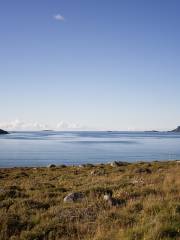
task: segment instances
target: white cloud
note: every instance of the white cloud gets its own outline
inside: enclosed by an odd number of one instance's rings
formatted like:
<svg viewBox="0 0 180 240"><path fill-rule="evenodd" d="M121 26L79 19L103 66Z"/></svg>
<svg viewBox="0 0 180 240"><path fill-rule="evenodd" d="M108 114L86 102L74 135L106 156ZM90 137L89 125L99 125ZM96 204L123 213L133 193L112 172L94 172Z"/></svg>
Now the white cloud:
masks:
<svg viewBox="0 0 180 240"><path fill-rule="evenodd" d="M17 119L16 120L4 123L0 123L0 128L8 130L37 130L46 129L47 125L45 124L43 124L35 122L24 122Z"/></svg>
<svg viewBox="0 0 180 240"><path fill-rule="evenodd" d="M77 123L69 123L62 121L60 121L56 126L56 130L85 130L89 129L85 126L83 126Z"/></svg>
<svg viewBox="0 0 180 240"><path fill-rule="evenodd" d="M55 16L54 14L54 19L58 21L65 21L64 15L63 17L61 14L56 14Z"/></svg>
<svg viewBox="0 0 180 240"><path fill-rule="evenodd" d="M69 123L64 121L60 121L56 124L53 126L54 125L45 124L37 122L27 122L21 121L17 119L16 120L4 123L0 122L0 128L2 129L11 131L16 130L25 130L23 131L30 130L28 131L37 130L57 130L61 131L76 130L87 130L91 128L89 128L81 125L77 123Z"/></svg>

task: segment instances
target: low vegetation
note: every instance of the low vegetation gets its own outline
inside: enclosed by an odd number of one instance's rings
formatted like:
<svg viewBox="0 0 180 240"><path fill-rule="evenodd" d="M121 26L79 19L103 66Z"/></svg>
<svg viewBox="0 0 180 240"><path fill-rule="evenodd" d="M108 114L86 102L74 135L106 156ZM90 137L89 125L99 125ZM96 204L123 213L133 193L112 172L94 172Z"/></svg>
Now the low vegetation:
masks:
<svg viewBox="0 0 180 240"><path fill-rule="evenodd" d="M0 169L0 240L71 240L121 240L163 240L180 239L180 163L177 161L167 162L139 163L116 166L105 165L73 167L29 168ZM72 192L80 192L84 197L74 202L64 202L63 198ZM117 206L111 206L103 198L104 194L108 192L113 193L113 198L122 202Z"/></svg>

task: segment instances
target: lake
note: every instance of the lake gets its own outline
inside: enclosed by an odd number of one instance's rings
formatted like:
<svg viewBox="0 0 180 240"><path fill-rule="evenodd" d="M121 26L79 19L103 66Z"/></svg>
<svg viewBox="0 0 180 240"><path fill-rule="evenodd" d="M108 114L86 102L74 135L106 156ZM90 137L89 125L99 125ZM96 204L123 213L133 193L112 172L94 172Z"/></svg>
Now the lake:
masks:
<svg viewBox="0 0 180 240"><path fill-rule="evenodd" d="M116 132L80 131L66 132L46 131L26 132L18 131L5 135L0 135L0 167L38 166L45 166L51 163L59 165L61 164L74 165L86 163L103 163L110 162L115 160L132 162L139 161L166 160L173 160L180 159L180 134L167 132L122 132L114 131Z"/></svg>

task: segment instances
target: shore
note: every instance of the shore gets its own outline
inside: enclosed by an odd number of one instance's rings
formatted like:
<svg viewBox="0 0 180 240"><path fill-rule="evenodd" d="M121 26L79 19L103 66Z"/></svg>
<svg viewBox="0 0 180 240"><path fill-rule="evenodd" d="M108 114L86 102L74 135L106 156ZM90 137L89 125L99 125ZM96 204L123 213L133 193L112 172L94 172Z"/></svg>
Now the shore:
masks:
<svg viewBox="0 0 180 240"><path fill-rule="evenodd" d="M0 169L0 240L57 240L61 239L66 240L74 239L89 240L107 240L111 239L134 240L153 239L157 240L180 239L180 161L158 162L142 162L138 163L108 164L93 165L89 164L80 166L52 166L41 168L14 168Z"/></svg>

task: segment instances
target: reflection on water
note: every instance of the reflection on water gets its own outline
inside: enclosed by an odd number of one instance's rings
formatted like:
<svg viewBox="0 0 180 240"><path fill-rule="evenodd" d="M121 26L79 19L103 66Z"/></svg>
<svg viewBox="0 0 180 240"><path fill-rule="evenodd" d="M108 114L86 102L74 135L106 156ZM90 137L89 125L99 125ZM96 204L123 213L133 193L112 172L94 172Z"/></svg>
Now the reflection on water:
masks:
<svg viewBox="0 0 180 240"><path fill-rule="evenodd" d="M115 160L121 160L130 162L144 160L142 161L155 160L163 160L180 159L180 134L176 133L158 132L157 133L151 132L92 132L66 132L44 131L38 132L13 132L8 135L0 135L0 167L29 166L43 166L49 163L62 164L78 164L88 162L94 163L107 162Z"/></svg>

